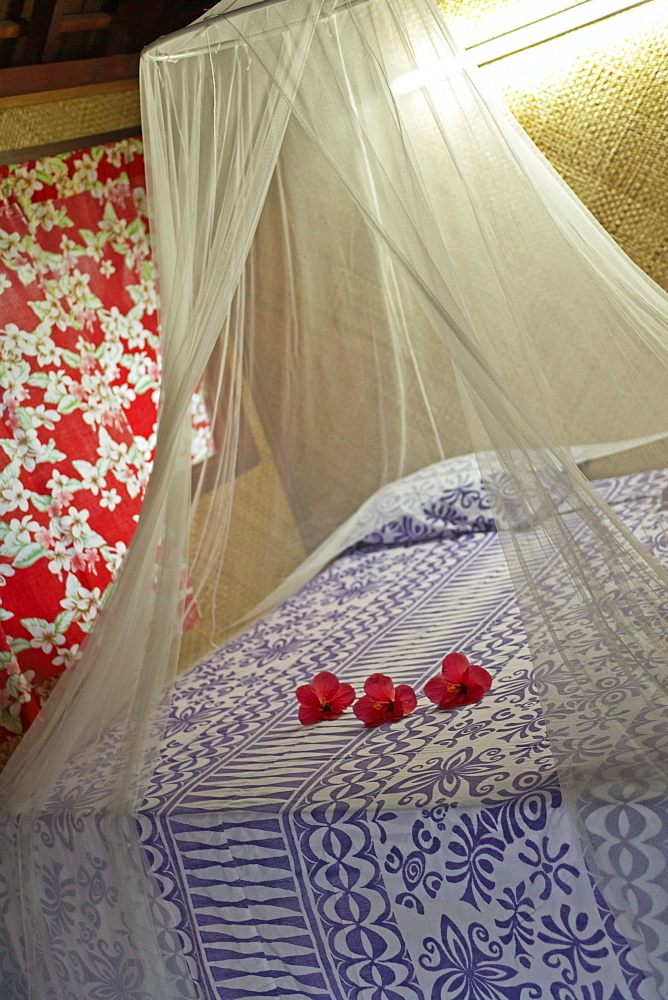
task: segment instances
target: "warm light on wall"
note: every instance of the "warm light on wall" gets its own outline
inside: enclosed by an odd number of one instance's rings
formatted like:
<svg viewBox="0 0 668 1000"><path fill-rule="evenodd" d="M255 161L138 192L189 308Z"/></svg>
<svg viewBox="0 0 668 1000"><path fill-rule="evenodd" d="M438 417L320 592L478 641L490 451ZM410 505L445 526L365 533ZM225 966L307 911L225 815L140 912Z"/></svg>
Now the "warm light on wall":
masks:
<svg viewBox="0 0 668 1000"><path fill-rule="evenodd" d="M668 7L666 0L582 0L563 9L474 44L467 49L477 64L482 66L584 27L607 19L624 11L649 4Z"/></svg>
<svg viewBox="0 0 668 1000"><path fill-rule="evenodd" d="M528 50L545 42L562 37L578 29L598 23L630 9L647 5L654 7L659 4L668 8L668 0L581 0L571 6L471 45L464 54L430 62L396 79L392 84L394 94L405 94L440 82L459 73L469 65L485 66L511 55Z"/></svg>

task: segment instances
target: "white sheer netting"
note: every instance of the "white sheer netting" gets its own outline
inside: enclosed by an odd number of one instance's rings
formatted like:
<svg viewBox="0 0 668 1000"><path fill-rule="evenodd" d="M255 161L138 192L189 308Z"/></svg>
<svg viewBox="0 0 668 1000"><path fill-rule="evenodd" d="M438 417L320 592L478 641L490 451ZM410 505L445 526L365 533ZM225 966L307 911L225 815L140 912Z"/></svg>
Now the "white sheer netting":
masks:
<svg viewBox="0 0 668 1000"><path fill-rule="evenodd" d="M569 807L578 820L591 869L658 998L667 992L668 830L654 836L650 862L639 867L612 846L612 829L628 801L652 817L668 801L668 676L666 570L644 550L579 471L574 456L613 442L637 442L638 469L668 466L668 297L625 256L570 192L507 113L491 101L430 0L285 0L239 14L222 2L189 29L155 43L143 56L141 82L155 254L159 269L164 368L157 455L137 533L112 595L75 668L64 678L3 774L3 855L12 858L10 896L22 905L22 932L10 931L16 997L78 1000L52 961L52 926L44 909L49 878L72 877L72 897L89 891L75 872L98 857L116 896L98 933L133 954L138 995L156 999L194 995L168 901L159 899L138 839L143 797L163 737L170 682L183 670L255 614L293 592L375 524L352 516L380 487L445 458L476 450L521 607L552 750ZM190 496L188 413L193 390L204 374L225 426L225 446L211 462L214 488ZM190 579L201 622L180 638ZM251 446L257 454L243 477L234 473Z"/></svg>

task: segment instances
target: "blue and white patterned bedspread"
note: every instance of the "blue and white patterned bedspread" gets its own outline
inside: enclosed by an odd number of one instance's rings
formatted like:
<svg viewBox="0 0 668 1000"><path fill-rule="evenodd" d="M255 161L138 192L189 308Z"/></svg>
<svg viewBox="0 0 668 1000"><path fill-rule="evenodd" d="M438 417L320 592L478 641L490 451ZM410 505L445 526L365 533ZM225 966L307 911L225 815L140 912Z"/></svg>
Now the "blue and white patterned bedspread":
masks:
<svg viewBox="0 0 668 1000"><path fill-rule="evenodd" d="M178 919L194 978L206 1000L538 1000L624 1000L644 997L643 980L586 872L575 832L562 805L512 585L478 479L459 468L459 490L405 513L389 498L387 526L348 551L300 593L192 671L176 687L167 740L141 818L143 840L154 871ZM366 730L352 714L311 727L299 726L294 689L325 669L361 690L366 677L377 670L420 690L449 651L462 651L494 675L492 691L478 704L443 714L421 697L415 714L395 724ZM663 472L603 483L607 497L647 545L665 546L655 515L667 479Z"/></svg>

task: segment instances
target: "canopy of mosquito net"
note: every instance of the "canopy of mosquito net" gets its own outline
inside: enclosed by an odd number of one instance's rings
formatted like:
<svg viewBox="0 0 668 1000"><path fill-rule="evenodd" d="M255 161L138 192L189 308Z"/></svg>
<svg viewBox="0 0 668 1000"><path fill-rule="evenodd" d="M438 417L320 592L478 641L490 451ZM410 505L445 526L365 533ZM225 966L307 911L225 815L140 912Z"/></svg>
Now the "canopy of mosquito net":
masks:
<svg viewBox="0 0 668 1000"><path fill-rule="evenodd" d="M257 614L293 592L356 538L352 514L383 485L441 459L475 449L520 603L551 747L564 795L581 832L589 865L658 997L667 995L668 829L630 845L619 816L629 802L649 815L668 798L667 573L619 521L574 463L572 448L634 441L644 469L666 466L668 299L619 249L563 183L507 113L491 101L430 0L282 0L269 4L220 3L188 29L154 43L142 58L141 82L154 246L160 281L164 371L156 460L137 531L112 595L85 644L81 659L60 684L2 775L3 855L14 859L13 905L23 906L24 932L11 941L30 996L71 1000L58 975L39 876L42 850L60 842L62 870L71 875L87 852L108 859L124 927L133 942L147 997L188 996L178 943L140 847L135 821L163 735L170 685L177 673ZM189 401L203 374L225 434L207 479L213 487L190 498ZM235 473L249 444L249 426L257 453L250 489ZM181 623L194 599L201 623L181 638ZM73 877L71 893L87 892Z"/></svg>

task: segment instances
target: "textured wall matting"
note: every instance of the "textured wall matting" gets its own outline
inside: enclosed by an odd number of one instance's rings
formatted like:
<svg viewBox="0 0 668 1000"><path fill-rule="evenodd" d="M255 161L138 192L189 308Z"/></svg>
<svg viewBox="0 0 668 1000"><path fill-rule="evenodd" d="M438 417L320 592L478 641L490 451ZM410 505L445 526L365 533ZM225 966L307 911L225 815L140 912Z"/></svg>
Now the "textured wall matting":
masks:
<svg viewBox="0 0 668 1000"><path fill-rule="evenodd" d="M32 147L137 126L140 120L139 89L131 83L129 89L107 93L102 93L65 100L50 101L8 108L0 108L0 149L5 150Z"/></svg>
<svg viewBox="0 0 668 1000"><path fill-rule="evenodd" d="M507 57L482 68L485 80L507 103L516 118L570 186L632 259L662 286L668 290L668 134L668 13L662 0L653 1ZM519 25L518 11L528 14L528 0L438 0L445 17L457 38L469 45ZM540 14L568 5L563 0L550 0Z"/></svg>

